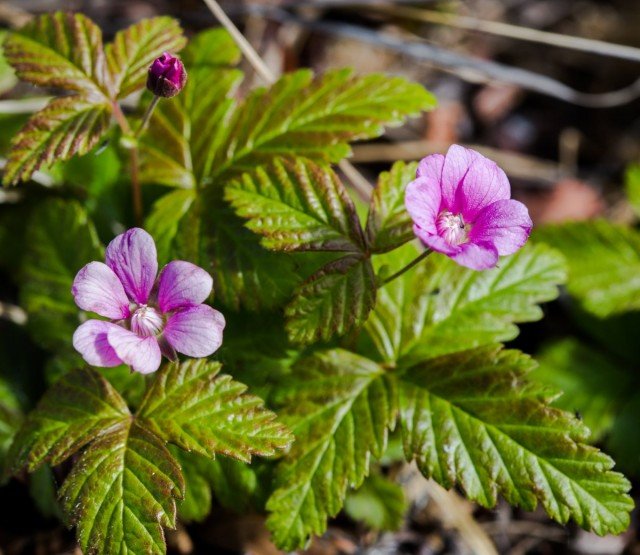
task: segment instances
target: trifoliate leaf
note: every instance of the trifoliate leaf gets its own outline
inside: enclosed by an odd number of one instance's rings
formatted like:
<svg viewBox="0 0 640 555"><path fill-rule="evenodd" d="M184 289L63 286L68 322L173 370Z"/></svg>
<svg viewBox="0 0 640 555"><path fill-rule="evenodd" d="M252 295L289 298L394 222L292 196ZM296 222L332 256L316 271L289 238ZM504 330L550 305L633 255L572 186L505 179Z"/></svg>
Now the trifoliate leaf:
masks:
<svg viewBox="0 0 640 555"><path fill-rule="evenodd" d="M77 528L78 541L84 552L111 555L131 553L165 554L165 549L163 527L175 528L176 510L175 498L183 497L184 481L178 464L159 438L132 420L128 419L103 434L84 451L64 483L60 491L63 507Z"/></svg>
<svg viewBox="0 0 640 555"><path fill-rule="evenodd" d="M640 234L631 228L601 220L578 222L550 226L537 230L535 236L536 240L546 242L562 252L567 259L569 267L569 280L567 285L569 292L581 302L585 309L599 317L605 317L627 311L640 309Z"/></svg>
<svg viewBox="0 0 640 555"><path fill-rule="evenodd" d="M287 320L286 327L290 340L296 343L308 344L320 340L328 341L334 334L342 335L354 327L364 323L375 303L376 295L375 275L370 260L361 256L349 255L329 263L314 274L296 290L294 298L285 310Z"/></svg>
<svg viewBox="0 0 640 555"><path fill-rule="evenodd" d="M212 457L218 453L249 462L252 455L270 456L287 447L292 439L288 430L275 420L275 414L264 408L262 399L245 394L246 386L232 380L230 376L219 374L221 364L207 362L204 358L181 363L171 363L159 371L153 383L149 388L137 414L144 424L164 439L186 450Z"/></svg>
<svg viewBox="0 0 640 555"><path fill-rule="evenodd" d="M367 340L371 341L382 360L404 364L491 343L513 339L519 334L515 323L534 321L543 317L538 303L553 300L558 294L557 286L565 280L563 257L542 244L534 247L526 246L514 255L502 258L498 268L480 272L462 268L446 257L433 254L414 269L379 289L376 306L365 326ZM401 268L418 254L410 245L398 256L395 252L380 258L382 263L390 264L393 269Z"/></svg>
<svg viewBox="0 0 640 555"><path fill-rule="evenodd" d="M571 517L581 526L602 535L622 533L628 526L633 503L627 492L631 485L621 474L611 471L614 463L607 455L584 443L590 432L574 415L547 406L553 396L541 388L525 381L524 376L536 364L517 351L499 351L499 347L486 347L438 358L409 369L402 376L400 387L400 409L406 456L410 460L415 458L422 472L448 488L458 484L469 498L487 507L495 506L499 493L511 504L533 511L539 501L551 517L565 524Z"/></svg>
<svg viewBox="0 0 640 555"><path fill-rule="evenodd" d="M152 62L166 50L174 54L184 47L186 40L182 34L182 30L177 20L170 17L157 17L144 20L116 33L112 43L108 44L105 49L107 62L110 74L110 85L114 97L123 98L145 86L148 69Z"/></svg>
<svg viewBox="0 0 640 555"><path fill-rule="evenodd" d="M44 165L49 165L56 161L67 160L77 154L85 154L95 146L109 128L111 115L111 107L107 102L97 103L85 97L73 96L54 99L42 110L33 115L17 135L13 138L10 152L4 172L3 181L5 185L15 184L20 181L27 180L33 173Z"/></svg>
<svg viewBox="0 0 640 555"><path fill-rule="evenodd" d="M371 474L363 483L360 488L347 494L344 507L345 511L352 519L363 522L368 526L376 530L393 531L398 529L402 526L405 514L408 508L403 489L400 485L378 474Z"/></svg>
<svg viewBox="0 0 640 555"><path fill-rule="evenodd" d="M103 259L103 251L93 226L82 207L74 202L50 199L35 208L29 220L26 239L27 249L24 256L22 269L23 285L21 291L21 303L29 315L28 325L33 338L38 343L48 348L69 348L69 341L80 322L80 312L74 302L71 292L73 280L79 269L90 261Z"/></svg>
<svg viewBox="0 0 640 555"><path fill-rule="evenodd" d="M20 78L39 86L54 87L78 92L96 102L104 102L108 96L108 87L106 83L106 65L100 28L87 17L78 13L57 12L52 14L45 14L35 18L21 29L10 34L4 44L5 56Z"/></svg>
<svg viewBox="0 0 640 555"><path fill-rule="evenodd" d="M622 370L618 364L597 349L574 338L568 338L548 345L538 355L540 366L531 373L530 378L564 393L553 403L562 409L579 414L593 434L591 439L594 443L612 428L618 408L628 397L633 388L631 376Z"/></svg>
<svg viewBox="0 0 640 555"><path fill-rule="evenodd" d="M317 164L302 158L291 160L278 158L273 164L246 174L226 187L226 199L230 201L237 214L248 220L246 227L262 237L262 245L268 249L282 251L315 251L319 250L360 252L364 250L364 237L355 208L346 190L329 166Z"/></svg>
<svg viewBox="0 0 640 555"><path fill-rule="evenodd" d="M280 462L276 472L276 488L267 505L270 514L267 523L279 548L289 551L302 547L310 535L324 533L328 516L334 516L341 509L348 487L359 487L368 473L371 456L380 456L384 451L388 428L393 425L396 415L396 394L393 381L380 366L357 355L341 350L333 350L318 353L297 363L291 377L282 387L277 398L282 407L281 415L293 431L296 439L289 454Z"/></svg>
<svg viewBox="0 0 640 555"><path fill-rule="evenodd" d="M241 59L241 52L230 35L225 29L219 28L210 28L201 32L190 38L188 45L182 53L182 59L189 72L196 66L205 66L211 68L231 67L237 65Z"/></svg>
<svg viewBox="0 0 640 555"><path fill-rule="evenodd" d="M354 76L350 70L335 70L315 78L310 70L301 70L281 77L270 89L258 89L252 92L238 108L225 130L227 135L219 148L210 170L215 183L219 177L253 170L258 165L268 162L275 156L291 155L302 156L318 161L337 162L349 154L349 141L375 137L383 133L383 125L399 125L406 117L434 107L436 99L419 85L410 83L401 78L375 74L362 77Z"/></svg>
<svg viewBox="0 0 640 555"><path fill-rule="evenodd" d="M70 372L57 381L45 394L35 410L29 414L14 440L9 455L14 471L24 467L31 471L46 461L54 466L68 458L108 429L130 418L130 413L124 400L99 373L91 369L85 369Z"/></svg>
<svg viewBox="0 0 640 555"><path fill-rule="evenodd" d="M625 190L629 203L638 217L640 217L640 164L632 164L627 169L625 175Z"/></svg>
<svg viewBox="0 0 640 555"><path fill-rule="evenodd" d="M367 221L366 231L368 243L373 252L380 253L387 252L400 246L414 238L412 221L405 207L404 199L406 186L415 178L417 167L416 163L407 164L403 162L396 162L390 171L380 174L377 185L372 196L370 209Z"/></svg>

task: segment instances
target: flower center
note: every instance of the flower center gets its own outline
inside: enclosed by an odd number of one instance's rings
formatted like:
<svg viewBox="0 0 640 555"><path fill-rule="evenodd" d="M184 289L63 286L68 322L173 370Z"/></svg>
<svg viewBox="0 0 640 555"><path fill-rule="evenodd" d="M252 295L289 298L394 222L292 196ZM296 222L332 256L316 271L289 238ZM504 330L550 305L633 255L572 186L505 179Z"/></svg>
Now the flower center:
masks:
<svg viewBox="0 0 640 555"><path fill-rule="evenodd" d="M144 337L155 336L162 330L164 322L162 316L159 311L146 305L141 305L133 314L131 318L131 330L140 337Z"/></svg>
<svg viewBox="0 0 640 555"><path fill-rule="evenodd" d="M438 233L445 241L451 245L459 245L464 243L467 241L471 225L465 223L461 214L454 214L448 211L442 211L439 215L436 222L436 226Z"/></svg>

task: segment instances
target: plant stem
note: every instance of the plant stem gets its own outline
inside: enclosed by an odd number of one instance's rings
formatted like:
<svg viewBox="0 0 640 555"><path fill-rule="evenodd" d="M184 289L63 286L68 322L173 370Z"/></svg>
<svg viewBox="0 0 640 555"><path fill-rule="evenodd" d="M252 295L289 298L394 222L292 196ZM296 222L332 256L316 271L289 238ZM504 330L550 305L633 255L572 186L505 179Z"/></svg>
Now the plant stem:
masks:
<svg viewBox="0 0 640 555"><path fill-rule="evenodd" d="M143 222L143 212L142 197L139 179L139 172L138 167L139 161L137 141L137 134L133 135L132 130L119 104L114 101L113 106L114 116L124 135L131 139L133 139L130 146L130 165L132 192L132 199L135 225L141 226Z"/></svg>
<svg viewBox="0 0 640 555"><path fill-rule="evenodd" d="M418 256L408 264L401 269L397 272L387 278L381 283L379 287L381 287L389 283L399 277L406 272L412 268L424 259L434 251L427 249Z"/></svg>
<svg viewBox="0 0 640 555"><path fill-rule="evenodd" d="M154 96L147 109L144 115L140 126L136 132L134 137L139 138L146 128L153 112L161 97L153 95Z"/></svg>

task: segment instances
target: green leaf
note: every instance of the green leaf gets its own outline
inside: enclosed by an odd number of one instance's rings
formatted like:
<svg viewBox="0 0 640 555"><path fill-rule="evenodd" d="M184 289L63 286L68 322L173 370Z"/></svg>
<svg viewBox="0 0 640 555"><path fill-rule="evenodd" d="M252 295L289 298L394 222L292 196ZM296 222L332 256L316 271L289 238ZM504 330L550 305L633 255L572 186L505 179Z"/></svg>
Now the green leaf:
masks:
<svg viewBox="0 0 640 555"><path fill-rule="evenodd" d="M366 228L367 241L372 251L376 253L388 252L400 246L414 238L412 221L405 207L404 199L406 186L416 177L417 163L407 164L403 162L396 162L390 171L380 174L377 185L373 193Z"/></svg>
<svg viewBox="0 0 640 555"><path fill-rule="evenodd" d="M515 323L539 320L543 315L538 303L552 300L558 296L557 285L565 280L565 271L562 256L543 245L528 245L512 256L502 258L498 268L480 272L460 267L446 257L433 254L413 270L379 289L376 306L365 326L366 338L384 361L404 364L495 342L511 340L519 334ZM411 245L399 255L395 253L380 258L382 263L389 261L393 268L399 268L418 254Z"/></svg>
<svg viewBox="0 0 640 555"><path fill-rule="evenodd" d="M166 50L174 54L185 46L186 40L183 35L178 21L170 17L157 17L149 19L145 19L121 31L117 32L112 42L105 49L107 62L110 74L110 83L114 97L123 98L144 87L146 82L148 69L152 62Z"/></svg>
<svg viewBox="0 0 640 555"><path fill-rule="evenodd" d="M125 402L115 389L95 370L87 369L69 372L47 391L34 411L29 414L16 436L10 450L9 457L14 472L25 466L31 472L45 462L54 466L63 461L102 434L109 428L129 419L130 414Z"/></svg>
<svg viewBox="0 0 640 555"><path fill-rule="evenodd" d="M176 514L175 498L183 497L184 481L178 464L159 438L132 420L126 420L103 434L85 450L64 483L60 491L63 506L78 529L78 539L83 552L100 553L105 555L129 553L165 554L163 527L175 528Z"/></svg>
<svg viewBox="0 0 640 555"><path fill-rule="evenodd" d="M635 395L631 395L626 403L622 403L614 425L607 442L608 447L616 457L617 462L624 468L635 475L640 471L640 454L637 447L640 443L640 427L637 425L640 420L640 395L635 388L634 391Z"/></svg>
<svg viewBox="0 0 640 555"><path fill-rule="evenodd" d="M334 334L342 335L354 327L364 323L375 303L376 295L375 275L370 260L356 255L349 255L329 263L314 274L296 290L294 298L285 310L287 319L286 328L291 342L307 344L320 340L328 341Z"/></svg>
<svg viewBox="0 0 640 555"><path fill-rule="evenodd" d="M346 190L329 166L317 164L302 158L292 160L278 159L271 165L259 168L227 186L225 195L239 216L248 219L246 227L262 237L262 245L266 248L279 251L310 250L360 252L364 250L364 237L354 206Z"/></svg>
<svg viewBox="0 0 640 555"><path fill-rule="evenodd" d="M211 168L211 178L219 184L221 177L252 170L258 165L269 162L275 156L291 155L302 156L318 161L337 162L350 153L349 141L376 137L383 133L383 125L396 125L402 123L406 117L434 107L435 103L433 96L420 86L397 77L375 74L362 77L354 76L350 70L335 70L315 78L310 70L301 70L284 76L269 89L256 89L236 110L226 129L226 138L216 152L216 156Z"/></svg>
<svg viewBox="0 0 640 555"><path fill-rule="evenodd" d="M252 455L270 456L287 447L291 441L290 432L275 420L275 414L265 409L261 399L245 394L246 386L232 380L230 376L219 375L221 364L207 362L204 358L181 363L170 363L160 370L145 396L138 412L139 418L153 431L166 440L186 450L212 457L218 453L249 462Z"/></svg>
<svg viewBox="0 0 640 555"><path fill-rule="evenodd" d="M616 414L633 389L631 376L612 360L596 349L573 338L568 338L549 345L537 356L541 365L530 374L531 378L564 393L554 404L565 410L579 413L593 433L592 441L597 441L613 426Z"/></svg>
<svg viewBox="0 0 640 555"><path fill-rule="evenodd" d="M289 454L280 463L276 472L275 490L268 502L267 509L271 512L267 524L280 548L289 551L302 547L310 534L321 534L326 528L327 517L336 515L342 506L348 487L359 487L368 473L371 456L378 457L384 452L388 428L394 424L396 415L396 394L393 380L380 366L357 355L341 350L333 350L318 353L297 363L293 374L280 389L278 400L282 407L281 415L294 432L296 440Z"/></svg>
<svg viewBox="0 0 640 555"><path fill-rule="evenodd" d="M95 146L109 128L111 115L111 107L107 102L97 103L85 97L72 96L54 99L42 110L33 115L12 141L11 149L4 172L3 181L5 185L15 184L20 181L27 180L33 173L44 165L49 165L56 161L67 160L77 154L85 154Z"/></svg>
<svg viewBox="0 0 640 555"><path fill-rule="evenodd" d="M21 29L10 34L4 45L5 56L20 78L39 86L60 88L79 93L98 102L104 102L109 95L106 77L106 64L100 28L87 17L78 13L55 12L36 17Z"/></svg>
<svg viewBox="0 0 640 555"><path fill-rule="evenodd" d="M539 501L551 517L565 524L571 517L581 526L600 535L622 533L628 526L633 502L627 494L631 484L621 475L610 470L614 463L607 455L584 443L589 434L588 429L572 415L547 406L553 397L546 391L526 381L524 377L535 364L526 356L516 351L500 351L500 347L486 347L430 360L405 372L400 386L400 412L407 459L416 459L421 472L448 488L458 484L469 498L487 507L494 507L499 493L511 504L533 511Z"/></svg>
<svg viewBox="0 0 640 555"><path fill-rule="evenodd" d="M56 483L55 477L50 466L45 464L41 466L29 476L29 492L33 502L44 517L49 518L55 518L64 522L64 516L57 498Z"/></svg>
<svg viewBox="0 0 640 555"><path fill-rule="evenodd" d="M625 175L625 190L627 198L637 217L640 217L640 164L633 164L628 166Z"/></svg>
<svg viewBox="0 0 640 555"><path fill-rule="evenodd" d="M241 53L239 49L232 38L226 30L221 28L209 28L197 34L190 39L187 48L183 51L182 56L183 61L189 71L196 66L206 66L210 68L231 67L237 65L241 59Z"/></svg>
<svg viewBox="0 0 640 555"><path fill-rule="evenodd" d="M567 286L570 293L580 301L585 309L599 317L604 317L632 310L640 309L640 234L631 228L601 220L578 222L548 226L537 231L535 235L536 240L546 242L562 252L567 259L569 267L569 280Z"/></svg>
<svg viewBox="0 0 640 555"><path fill-rule="evenodd" d="M19 401L15 393L7 381L0 377L0 482L1 484L6 467L6 456L14 437L22 422L23 416Z"/></svg>
<svg viewBox="0 0 640 555"><path fill-rule="evenodd" d="M57 199L50 199L35 208L29 221L26 239L27 250L24 256L22 271L23 283L20 295L22 305L30 315L28 325L34 341L48 348L69 348L69 341L80 322L80 312L74 302L71 292L73 280L79 269L90 261L103 259L103 251L92 224L79 204Z"/></svg>
<svg viewBox="0 0 640 555"><path fill-rule="evenodd" d="M405 514L408 508L403 489L400 485L378 474L372 474L365 480L360 488L348 494L345 500L345 511L352 519L363 522L368 526L376 530L393 531L397 530L402 526Z"/></svg>
<svg viewBox="0 0 640 555"><path fill-rule="evenodd" d="M185 491L184 498L178 504L178 516L182 522L200 522L204 520L211 510L211 488L207 475L207 468L210 463L215 462L194 453L189 453L175 447L171 446L169 450L178 463L183 475L185 484Z"/></svg>

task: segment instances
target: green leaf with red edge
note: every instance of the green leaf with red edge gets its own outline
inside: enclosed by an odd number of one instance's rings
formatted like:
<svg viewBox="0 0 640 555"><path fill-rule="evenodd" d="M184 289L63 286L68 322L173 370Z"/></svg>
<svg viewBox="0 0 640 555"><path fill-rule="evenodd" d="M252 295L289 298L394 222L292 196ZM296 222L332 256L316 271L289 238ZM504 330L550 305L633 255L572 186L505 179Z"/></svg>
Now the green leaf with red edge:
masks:
<svg viewBox="0 0 640 555"><path fill-rule="evenodd" d="M15 437L8 456L14 472L25 466L31 472L45 462L56 465L65 460L112 427L128 420L131 416L126 403L115 389L94 369L70 371L51 387L43 397L34 411L29 414Z"/></svg>
<svg viewBox="0 0 640 555"><path fill-rule="evenodd" d="M44 109L34 114L23 128L12 140L11 149L4 172L3 181L5 185L15 184L28 178L44 165L49 165L57 161L66 160L77 154L82 155L91 150L109 129L112 109L110 104L106 102L97 103L84 97L72 96L52 100Z"/></svg>
<svg viewBox="0 0 640 555"><path fill-rule="evenodd" d="M146 426L167 441L184 449L212 457L219 453L247 462L251 460L252 455L270 456L287 447L292 439L288 430L276 420L276 414L264 408L263 400L245 393L247 386L232 380L230 376L220 374L221 364L199 359L180 363L170 363L160 370L142 402L137 415Z"/></svg>
<svg viewBox="0 0 640 555"><path fill-rule="evenodd" d="M327 518L338 513L342 506L348 487L359 487L368 473L371 457L380 457L385 449L388 429L395 424L397 404L394 379L378 364L347 351L337 349L317 353L296 363L292 374L275 394L275 402L283 408L278 412L293 431L296 438L291 450L278 464L275 480L275 490L268 502L267 509L271 512L267 524L280 548L290 551L304 546L310 534L322 534L326 529Z"/></svg>
<svg viewBox="0 0 640 555"><path fill-rule="evenodd" d="M297 288L294 297L285 310L287 320L286 327L290 340L296 343L308 344L321 340L327 341L334 335L342 335L354 327L364 323L375 303L376 295L376 283L374 271L370 259L359 255L349 255L328 263Z"/></svg>
<svg viewBox="0 0 640 555"><path fill-rule="evenodd" d="M128 419L105 432L84 451L59 491L63 507L77 528L78 541L84 552L105 555L132 553L164 554L166 550L164 539L163 527L176 528L176 499L184 496L184 482L179 465L165 446L162 440L133 420Z"/></svg>
<svg viewBox="0 0 640 555"><path fill-rule="evenodd" d="M31 83L39 86L60 88L80 93L93 101L103 102L110 96L106 73L106 62L103 47L102 33L99 27L83 14L75 13L57 12L38 16L22 28L10 34L4 44L5 56L20 78Z"/></svg>
<svg viewBox="0 0 640 555"><path fill-rule="evenodd" d="M525 376L536 365L529 357L517 351L501 351L501 346L489 346L433 359L408 369L400 375L400 417L407 459L416 460L421 471L447 488L459 485L469 498L487 507L494 507L500 494L511 504L533 510L539 502L551 517L564 524L572 517L580 526L601 535L622 533L628 526L633 501L627 494L631 484L620 474L612 471L613 461L597 449L585 444L590 432L574 415L548 406L556 395L526 380Z"/></svg>
<svg viewBox="0 0 640 555"><path fill-rule="evenodd" d="M261 243L266 248L279 251L334 251L361 252L365 249L363 232L353 203L345 188L330 167L301 158L294 159L277 159L271 164L244 175L226 187L226 197L239 216L247 219L246 227L262 237Z"/></svg>
<svg viewBox="0 0 640 555"><path fill-rule="evenodd" d="M170 17L157 17L143 20L123 30L117 32L112 42L106 46L105 50L110 76L110 86L115 98L123 98L144 87L146 82L148 69L152 62L165 51L175 54L185 46L186 40L178 21Z"/></svg>
<svg viewBox="0 0 640 555"><path fill-rule="evenodd" d="M416 177L417 163L396 162L390 171L381 173L372 196L366 227L366 234L368 243L372 252L377 253L383 253L395 249L414 238L412 221L405 207L404 199L406 186Z"/></svg>

